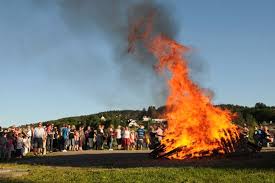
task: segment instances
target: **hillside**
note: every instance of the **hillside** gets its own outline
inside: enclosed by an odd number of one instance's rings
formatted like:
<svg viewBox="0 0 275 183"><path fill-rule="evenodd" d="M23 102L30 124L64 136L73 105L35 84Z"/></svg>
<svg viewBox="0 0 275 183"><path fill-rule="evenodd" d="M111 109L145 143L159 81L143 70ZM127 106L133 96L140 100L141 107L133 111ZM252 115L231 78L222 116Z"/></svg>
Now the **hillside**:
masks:
<svg viewBox="0 0 275 183"><path fill-rule="evenodd" d="M81 125L86 125L97 126L101 121L102 123L101 117L103 116L105 119L105 126L109 126L111 123L115 126L119 125L126 125L129 119L142 120L142 116L147 116L151 118L161 118L165 110L164 106L157 108L153 106L149 106L148 109L138 110L119 110L102 112L94 114L88 115L70 117L54 120L44 122L44 124L53 123L58 126L64 123L73 124L78 126ZM230 110L239 116L234 119L234 123L241 124L246 123L250 126L255 126L256 124L269 123L271 121L275 122L275 106L267 106L262 103L256 103L254 107L241 106L239 105L226 104L216 105L222 108Z"/></svg>

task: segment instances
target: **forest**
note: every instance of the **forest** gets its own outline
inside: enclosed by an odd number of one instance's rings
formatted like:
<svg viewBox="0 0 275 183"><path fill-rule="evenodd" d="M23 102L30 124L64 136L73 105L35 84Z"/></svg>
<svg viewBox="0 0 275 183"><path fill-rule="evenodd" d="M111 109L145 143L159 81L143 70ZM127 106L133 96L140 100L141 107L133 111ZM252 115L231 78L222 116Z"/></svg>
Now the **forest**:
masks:
<svg viewBox="0 0 275 183"><path fill-rule="evenodd" d="M165 106L157 107L153 106L149 106L148 109L144 108L141 110L119 110L107 111L94 114L78 116L62 118L60 119L48 121L43 122L45 126L48 123L53 123L58 126L64 124L64 123L78 126L83 125L88 125L96 127L98 124L103 123L107 126L111 124L115 126L120 125L124 126L128 124L132 118L142 123L143 115L153 119L160 118L164 118ZM275 106L268 106L265 104L260 102L255 104L255 106L251 107L229 104L223 104L217 105L219 108L230 110L236 116L233 120L233 123L240 125L246 124L251 127L258 125L270 123L275 122ZM105 118L102 121L102 115Z"/></svg>

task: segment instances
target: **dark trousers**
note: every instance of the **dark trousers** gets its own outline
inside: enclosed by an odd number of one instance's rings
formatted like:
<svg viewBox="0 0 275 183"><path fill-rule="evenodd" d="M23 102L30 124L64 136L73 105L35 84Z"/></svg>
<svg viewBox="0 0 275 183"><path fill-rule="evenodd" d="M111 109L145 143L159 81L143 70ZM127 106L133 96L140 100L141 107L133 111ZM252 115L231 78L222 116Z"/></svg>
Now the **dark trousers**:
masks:
<svg viewBox="0 0 275 183"><path fill-rule="evenodd" d="M47 142L46 143L47 147L47 151L53 151L53 137L49 136L47 136Z"/></svg>

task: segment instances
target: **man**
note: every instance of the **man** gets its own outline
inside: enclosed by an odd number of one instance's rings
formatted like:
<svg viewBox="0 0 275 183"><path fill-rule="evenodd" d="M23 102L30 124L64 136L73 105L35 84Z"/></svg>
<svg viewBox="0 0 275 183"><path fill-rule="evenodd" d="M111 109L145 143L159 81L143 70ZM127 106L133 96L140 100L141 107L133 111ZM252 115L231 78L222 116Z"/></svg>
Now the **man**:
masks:
<svg viewBox="0 0 275 183"><path fill-rule="evenodd" d="M137 129L137 149L141 149L141 151L144 143L145 132L143 124L142 126L141 124L140 128Z"/></svg>
<svg viewBox="0 0 275 183"><path fill-rule="evenodd" d="M63 127L61 132L63 140L63 148L62 152L67 152L67 150L66 150L68 145L69 139L69 130L67 125L63 125L66 127Z"/></svg>
<svg viewBox="0 0 275 183"><path fill-rule="evenodd" d="M85 138L86 144L84 145L88 148L85 149L91 149L93 145L93 136L92 138L91 133L94 133L91 131L93 131L90 126L88 126L86 131L85 132Z"/></svg>
<svg viewBox="0 0 275 183"><path fill-rule="evenodd" d="M47 142L46 140L47 149L46 147L47 151L52 152L53 150L53 140L54 138L53 134L54 136L53 132L53 128L52 124L47 124L46 130L47 134Z"/></svg>
<svg viewBox="0 0 275 183"><path fill-rule="evenodd" d="M43 123L39 122L38 127L37 126L34 130L33 139L34 137L34 155L37 155L42 152L43 142L43 138L45 135L45 131L43 127L42 128L42 124Z"/></svg>

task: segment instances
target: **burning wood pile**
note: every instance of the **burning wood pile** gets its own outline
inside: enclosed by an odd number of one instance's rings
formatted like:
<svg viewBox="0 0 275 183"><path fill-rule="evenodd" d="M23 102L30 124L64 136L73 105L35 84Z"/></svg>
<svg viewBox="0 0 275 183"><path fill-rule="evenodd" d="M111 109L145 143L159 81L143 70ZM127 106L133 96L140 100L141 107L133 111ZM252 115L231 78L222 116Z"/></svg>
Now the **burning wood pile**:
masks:
<svg viewBox="0 0 275 183"><path fill-rule="evenodd" d="M129 37L129 52L133 52L135 47L136 42L143 45L145 49L156 58L157 64L155 65L156 71L166 78L169 94L166 101L167 110L164 117L168 120L168 127L165 132L165 135L161 142L150 155L155 158L166 157L172 159L183 159L208 156L219 154L226 154L235 152L239 147L242 138L238 130L238 127L232 123L232 119L236 116L229 111L222 109L213 105L211 101L211 97L196 83L191 80L190 75L190 70L188 67L188 62L184 55L189 52L190 48L182 45L160 33L153 32L154 26L154 15L150 15L137 20L131 26Z"/></svg>
<svg viewBox="0 0 275 183"><path fill-rule="evenodd" d="M193 150L189 148L189 149L185 146L178 147L174 149L167 152L166 150L166 146L164 144L158 143L154 145L154 150L148 155L152 158L157 159L161 158L178 159L188 159L196 157L215 156L220 156L227 155L225 156L236 155L240 155L249 153L258 152L263 148L251 142L240 132L239 135L240 138L236 140L230 144L227 143L225 139L222 139L222 146L216 149L213 149L211 152L207 150L203 150L199 152L194 153L198 156L193 156L192 152ZM181 155L182 152L185 152L186 155L183 158Z"/></svg>

